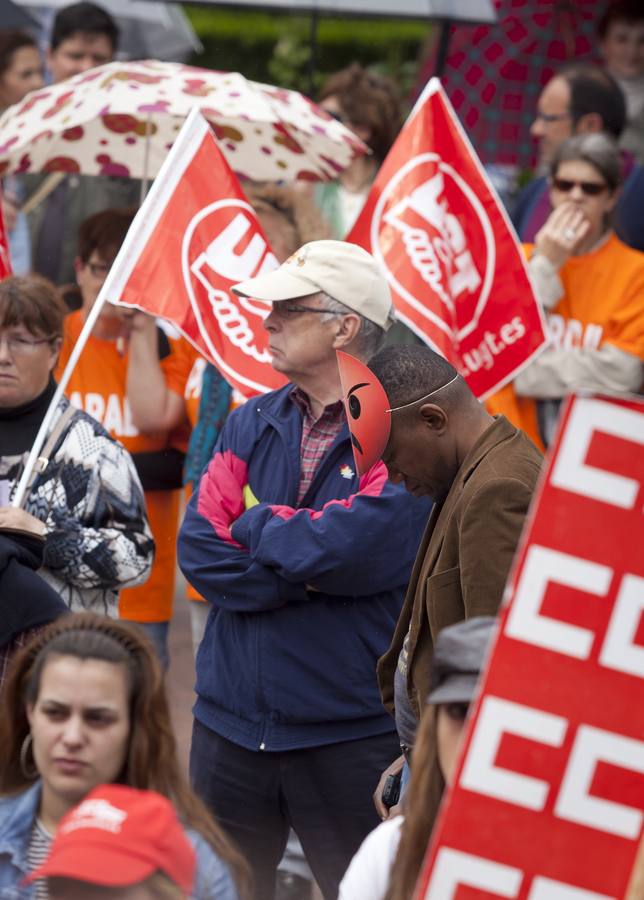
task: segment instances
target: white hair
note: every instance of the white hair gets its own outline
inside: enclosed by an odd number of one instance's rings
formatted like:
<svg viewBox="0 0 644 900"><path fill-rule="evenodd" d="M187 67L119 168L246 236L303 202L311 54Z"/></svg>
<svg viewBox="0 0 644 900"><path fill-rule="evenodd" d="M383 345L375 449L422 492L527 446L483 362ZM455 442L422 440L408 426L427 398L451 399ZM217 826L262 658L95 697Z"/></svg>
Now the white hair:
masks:
<svg viewBox="0 0 644 900"><path fill-rule="evenodd" d="M367 360L381 349L385 338L385 330L376 323L353 310L341 302L335 299L324 292L320 292L320 296L324 309L328 311L328 315L322 316L322 321L327 321L337 316L355 313L360 319L360 328L356 337L358 348L362 356Z"/></svg>

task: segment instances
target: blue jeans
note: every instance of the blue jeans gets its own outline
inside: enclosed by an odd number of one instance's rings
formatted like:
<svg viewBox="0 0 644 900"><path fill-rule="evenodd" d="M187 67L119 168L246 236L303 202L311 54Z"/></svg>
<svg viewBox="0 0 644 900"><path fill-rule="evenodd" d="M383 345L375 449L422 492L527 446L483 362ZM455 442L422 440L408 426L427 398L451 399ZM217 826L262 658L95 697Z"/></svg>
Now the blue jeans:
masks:
<svg viewBox="0 0 644 900"><path fill-rule="evenodd" d="M408 762L405 760L401 771L400 794L399 803L402 798L409 782L411 775L411 770Z"/></svg>
<svg viewBox="0 0 644 900"><path fill-rule="evenodd" d="M136 622L129 620L124 620L131 624L136 626L145 632L146 636L153 646L164 672L167 671L169 664L169 658L168 641L169 621L159 622Z"/></svg>

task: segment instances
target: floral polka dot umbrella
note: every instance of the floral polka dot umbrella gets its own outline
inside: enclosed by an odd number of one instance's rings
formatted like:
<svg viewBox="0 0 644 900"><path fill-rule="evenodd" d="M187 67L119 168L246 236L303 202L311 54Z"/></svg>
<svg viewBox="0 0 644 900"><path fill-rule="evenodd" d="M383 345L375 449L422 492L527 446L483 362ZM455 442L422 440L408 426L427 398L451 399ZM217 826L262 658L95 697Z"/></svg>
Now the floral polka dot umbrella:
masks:
<svg viewBox="0 0 644 900"><path fill-rule="evenodd" d="M237 73L227 73L156 61L110 63L86 72L67 81L31 93L0 117L0 175L33 172L59 172L144 178L154 178L190 110L196 105L210 122L228 162L238 175L258 180L333 180L354 158L366 152L366 146L342 124L333 119L302 94L250 81Z"/></svg>

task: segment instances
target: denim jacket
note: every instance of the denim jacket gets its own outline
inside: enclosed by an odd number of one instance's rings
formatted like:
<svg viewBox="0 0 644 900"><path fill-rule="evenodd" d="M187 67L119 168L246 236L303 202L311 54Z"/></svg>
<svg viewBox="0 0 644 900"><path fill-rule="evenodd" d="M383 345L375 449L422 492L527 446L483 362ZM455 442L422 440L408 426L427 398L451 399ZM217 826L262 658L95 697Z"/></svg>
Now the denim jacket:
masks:
<svg viewBox="0 0 644 900"><path fill-rule="evenodd" d="M39 803L41 788L40 781L20 793L0 799L0 900L23 900L34 897L35 893L33 886L24 886L20 884L28 873L27 856L32 829Z"/></svg>
<svg viewBox="0 0 644 900"><path fill-rule="evenodd" d="M0 900L31 900L35 895L35 887L20 884L28 873L27 856L30 838L40 799L41 783L37 782L21 793L0 799ZM204 838L189 828L187 834L196 852L197 862L193 900L238 900L237 892L227 866L219 859Z"/></svg>

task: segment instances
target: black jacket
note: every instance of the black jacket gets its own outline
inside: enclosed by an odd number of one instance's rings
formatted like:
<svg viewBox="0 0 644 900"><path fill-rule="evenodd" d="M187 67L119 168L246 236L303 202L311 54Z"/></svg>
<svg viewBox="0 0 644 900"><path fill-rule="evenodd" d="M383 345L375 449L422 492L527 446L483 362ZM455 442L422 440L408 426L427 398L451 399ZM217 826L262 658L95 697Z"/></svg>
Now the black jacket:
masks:
<svg viewBox="0 0 644 900"><path fill-rule="evenodd" d="M0 647L4 647L20 634L28 630L51 622L69 609L55 590L46 583L36 572L42 563L44 540L36 535L14 530L1 530L0 535Z"/></svg>

